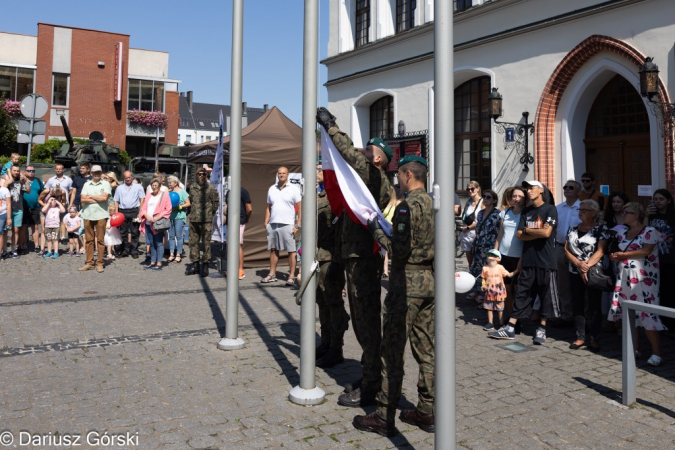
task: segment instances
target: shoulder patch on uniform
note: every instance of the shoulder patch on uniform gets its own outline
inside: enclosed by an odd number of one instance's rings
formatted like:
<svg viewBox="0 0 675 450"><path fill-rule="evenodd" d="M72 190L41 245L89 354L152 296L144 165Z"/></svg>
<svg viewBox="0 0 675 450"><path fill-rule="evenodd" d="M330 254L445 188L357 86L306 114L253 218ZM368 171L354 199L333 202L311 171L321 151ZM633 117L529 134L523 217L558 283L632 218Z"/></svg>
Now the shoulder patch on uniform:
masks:
<svg viewBox="0 0 675 450"><path fill-rule="evenodd" d="M397 230L400 233L404 232L406 227L405 223L398 223Z"/></svg>
<svg viewBox="0 0 675 450"><path fill-rule="evenodd" d="M408 211L407 209L399 209L399 215L405 215L409 212Z"/></svg>

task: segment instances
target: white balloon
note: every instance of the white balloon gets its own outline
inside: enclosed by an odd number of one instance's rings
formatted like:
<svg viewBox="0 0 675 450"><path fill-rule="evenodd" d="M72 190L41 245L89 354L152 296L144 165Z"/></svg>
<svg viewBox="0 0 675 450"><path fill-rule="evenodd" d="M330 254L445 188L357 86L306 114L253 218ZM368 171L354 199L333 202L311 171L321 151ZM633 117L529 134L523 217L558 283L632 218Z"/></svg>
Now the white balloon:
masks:
<svg viewBox="0 0 675 450"><path fill-rule="evenodd" d="M474 287L475 283L475 279L470 273L466 272L455 272L455 289L456 293L465 293L470 291Z"/></svg>

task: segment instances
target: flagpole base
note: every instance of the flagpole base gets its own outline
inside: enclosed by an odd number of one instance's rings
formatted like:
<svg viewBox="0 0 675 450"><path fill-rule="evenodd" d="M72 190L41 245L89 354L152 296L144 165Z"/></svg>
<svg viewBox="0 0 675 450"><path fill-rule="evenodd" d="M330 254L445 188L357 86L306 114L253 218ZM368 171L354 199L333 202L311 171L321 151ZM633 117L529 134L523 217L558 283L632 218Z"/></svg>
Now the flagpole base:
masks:
<svg viewBox="0 0 675 450"><path fill-rule="evenodd" d="M297 386L292 388L289 394L289 400L295 404L309 406L321 404L325 399L325 392L321 388L317 387L310 389L304 389L299 387L301 386Z"/></svg>
<svg viewBox="0 0 675 450"><path fill-rule="evenodd" d="M245 341L238 337L236 338L222 338L218 344L218 348L222 350L236 350L241 349L245 347Z"/></svg>

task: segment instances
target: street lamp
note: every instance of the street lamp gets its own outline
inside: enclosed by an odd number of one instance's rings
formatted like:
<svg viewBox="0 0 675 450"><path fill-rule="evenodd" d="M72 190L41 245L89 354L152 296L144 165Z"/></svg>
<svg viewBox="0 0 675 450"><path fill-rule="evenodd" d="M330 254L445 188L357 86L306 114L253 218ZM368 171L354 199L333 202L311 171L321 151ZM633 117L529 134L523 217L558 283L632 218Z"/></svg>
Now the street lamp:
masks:
<svg viewBox="0 0 675 450"><path fill-rule="evenodd" d="M506 149L514 148L520 157L520 163L523 164L523 171L528 172L529 170L528 164L534 164L534 156L529 153L529 135L534 135L534 122L528 124L529 112L522 112L523 121L518 123L504 122L498 122L499 117L503 115L502 104L503 99L497 88L493 87L488 99L488 112L494 122L494 127L497 132L505 135L504 141Z"/></svg>
<svg viewBox="0 0 675 450"><path fill-rule="evenodd" d="M640 80L640 93L642 97L646 97L652 105L652 109L655 115L660 118L659 125L663 136L665 129L672 128L675 124L675 104L666 102L659 101L653 99L659 97L659 70L657 65L653 63L653 57L646 57L644 62L640 67L638 71Z"/></svg>

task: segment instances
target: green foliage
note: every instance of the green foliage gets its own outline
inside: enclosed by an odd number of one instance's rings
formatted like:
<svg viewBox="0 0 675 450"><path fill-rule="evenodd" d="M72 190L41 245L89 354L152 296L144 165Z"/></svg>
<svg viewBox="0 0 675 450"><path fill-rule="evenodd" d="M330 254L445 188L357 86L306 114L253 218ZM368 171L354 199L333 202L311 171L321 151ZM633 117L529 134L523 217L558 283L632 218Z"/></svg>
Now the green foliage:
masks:
<svg viewBox="0 0 675 450"><path fill-rule="evenodd" d="M16 127L4 110L0 108L0 153L10 153L16 151L17 128Z"/></svg>
<svg viewBox="0 0 675 450"><path fill-rule="evenodd" d="M129 154L124 149L120 149L120 151L118 156L119 162L125 166L125 167L131 162L131 158Z"/></svg>
<svg viewBox="0 0 675 450"><path fill-rule="evenodd" d="M8 155L6 156L0 156L0 167L10 161L10 156ZM20 156L20 160L19 164L21 165L25 165L27 158L26 156Z"/></svg>

